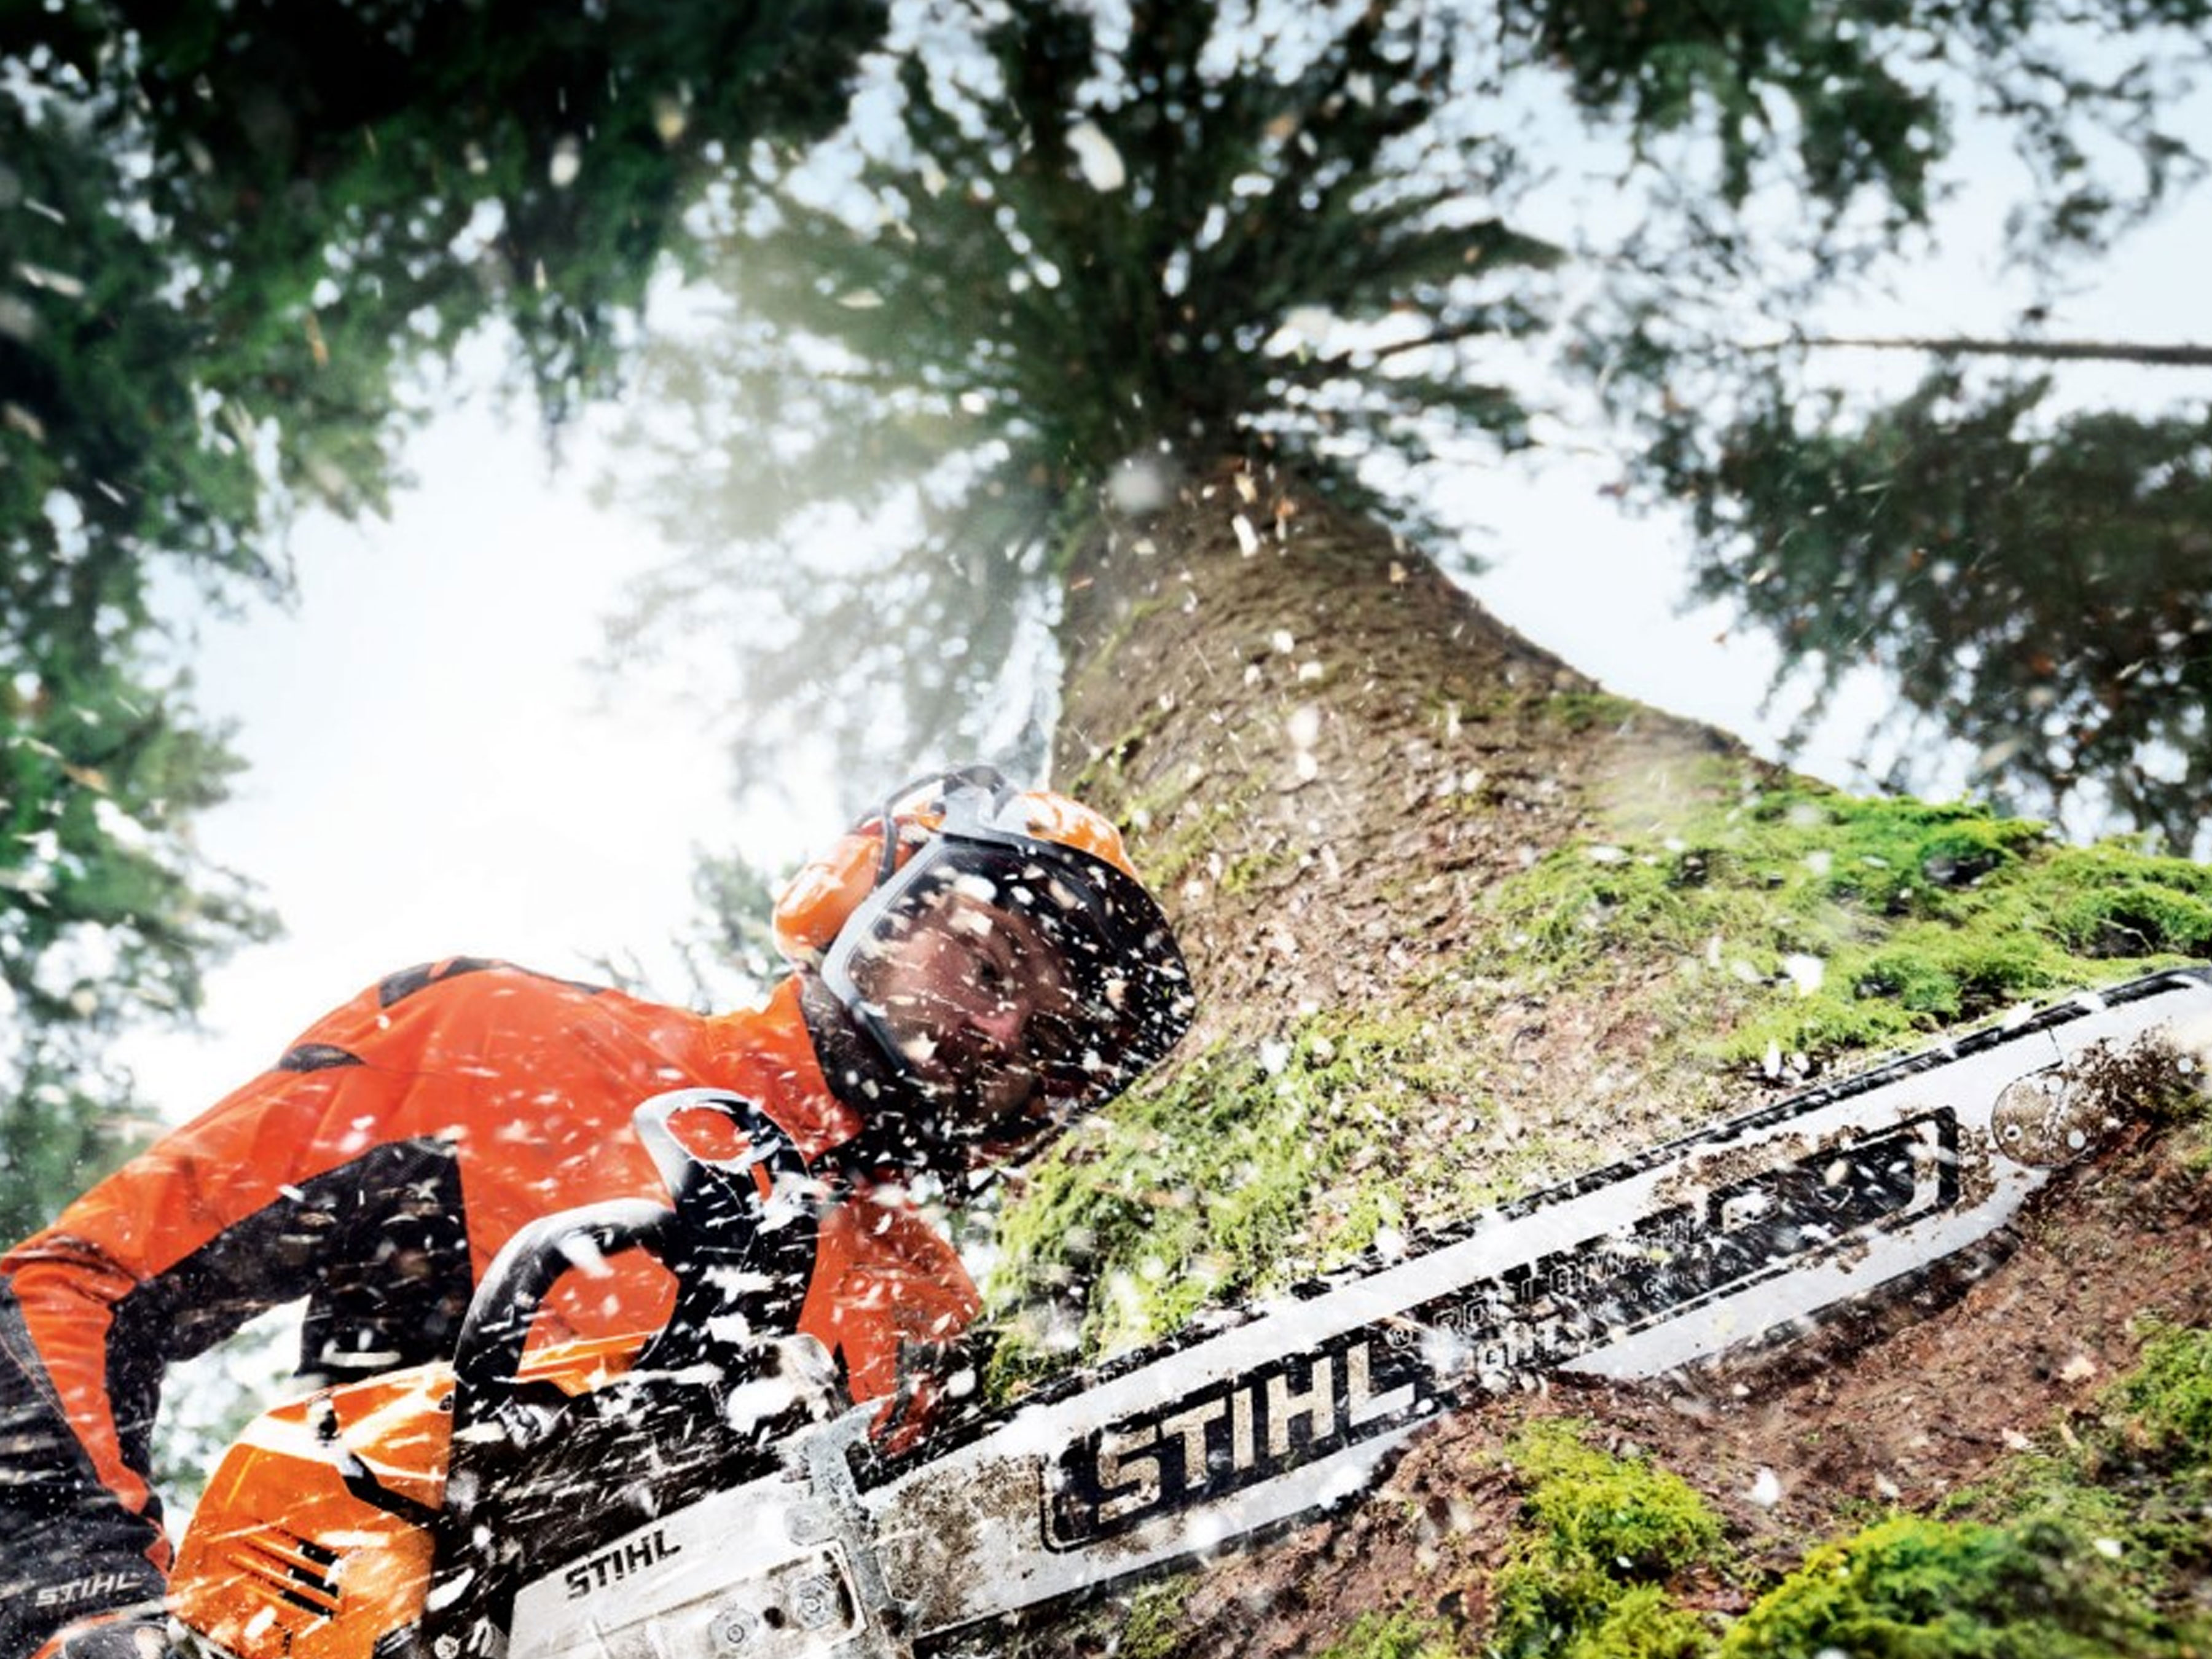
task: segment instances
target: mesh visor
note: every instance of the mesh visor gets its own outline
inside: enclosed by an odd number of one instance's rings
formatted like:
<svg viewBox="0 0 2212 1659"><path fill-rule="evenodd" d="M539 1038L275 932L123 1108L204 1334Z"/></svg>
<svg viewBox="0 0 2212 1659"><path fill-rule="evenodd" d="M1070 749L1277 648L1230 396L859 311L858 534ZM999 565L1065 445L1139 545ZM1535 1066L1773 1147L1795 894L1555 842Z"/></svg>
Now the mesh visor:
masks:
<svg viewBox="0 0 2212 1659"><path fill-rule="evenodd" d="M1190 1022L1188 975L1164 918L1143 887L1102 860L1027 837L988 830L939 835L856 911L823 964L823 982L936 1114L940 1135L977 1146L1022 1141L1111 1098L1170 1048Z"/></svg>

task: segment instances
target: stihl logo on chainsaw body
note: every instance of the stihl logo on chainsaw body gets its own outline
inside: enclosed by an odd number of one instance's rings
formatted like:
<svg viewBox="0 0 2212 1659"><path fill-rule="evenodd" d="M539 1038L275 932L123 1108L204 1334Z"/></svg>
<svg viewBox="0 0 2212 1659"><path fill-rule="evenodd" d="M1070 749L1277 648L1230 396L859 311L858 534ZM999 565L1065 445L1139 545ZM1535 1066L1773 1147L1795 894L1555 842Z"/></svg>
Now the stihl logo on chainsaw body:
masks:
<svg viewBox="0 0 2212 1659"><path fill-rule="evenodd" d="M1467 1380L1557 1365L1600 1345L1788 1268L1810 1251L1956 1203L1957 1117L1946 1108L1842 1148L1829 1148L1662 1209L1620 1231L1590 1237L1306 1351L1262 1362L1182 1398L1085 1435L1057 1455L1048 1472L1046 1540L1054 1549L1075 1548L1256 1485L1402 1424Z"/></svg>
<svg viewBox="0 0 2212 1659"><path fill-rule="evenodd" d="M671 1542L659 1528L643 1537L634 1539L587 1558L566 1571L562 1578L569 1599L575 1600L613 1585L670 1559L681 1552L681 1545Z"/></svg>
<svg viewBox="0 0 2212 1659"><path fill-rule="evenodd" d="M104 1570L64 1583L39 1588L33 1597L33 1605L41 1609L69 1607L95 1597L112 1597L120 1593L143 1588L143 1574Z"/></svg>

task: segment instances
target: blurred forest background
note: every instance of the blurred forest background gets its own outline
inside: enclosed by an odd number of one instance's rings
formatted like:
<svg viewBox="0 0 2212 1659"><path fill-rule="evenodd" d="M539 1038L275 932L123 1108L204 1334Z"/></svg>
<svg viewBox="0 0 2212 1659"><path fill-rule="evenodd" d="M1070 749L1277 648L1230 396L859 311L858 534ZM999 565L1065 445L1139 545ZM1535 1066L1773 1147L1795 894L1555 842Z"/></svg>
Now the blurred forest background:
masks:
<svg viewBox="0 0 2212 1659"><path fill-rule="evenodd" d="M2211 142L2205 0L1680 0L1328 5L652 0L11 0L0 16L0 1226L26 1231L144 1133L150 1113L114 1048L123 1034L196 1016L209 969L278 926L252 880L199 854L192 828L238 781L226 734L198 714L189 684L197 617L245 612L281 629L297 525L389 513L457 352L497 349L513 410L558 447L581 410L614 411L605 499L658 527L669 557L610 632L613 670L683 641L724 643L698 704L737 784L805 770L876 781L918 753L978 752L1035 774L1052 731L1066 548L1096 501L1142 494L1146 456L1279 462L1468 576L1479 561L1485 479L1608 496L1685 526L1692 589L1773 638L1795 706L1871 667L1894 703L1868 764L1906 787L1936 752L1971 756L1973 787L2008 808L2201 855L2212 760L2212 343L2068 331L2076 300L2201 196ZM1821 321L1960 276L1938 258L1966 226L1996 227L2002 257L1971 331L1856 339ZM758 951L759 872L733 854L700 872L701 901L732 955Z"/></svg>

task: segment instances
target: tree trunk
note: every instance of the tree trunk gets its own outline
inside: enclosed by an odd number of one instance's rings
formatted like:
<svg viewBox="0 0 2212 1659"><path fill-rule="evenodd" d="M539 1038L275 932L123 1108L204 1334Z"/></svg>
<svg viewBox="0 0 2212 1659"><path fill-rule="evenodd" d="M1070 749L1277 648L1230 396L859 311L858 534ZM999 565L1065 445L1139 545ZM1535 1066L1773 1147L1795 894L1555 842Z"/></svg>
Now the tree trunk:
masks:
<svg viewBox="0 0 2212 1659"><path fill-rule="evenodd" d="M1007 1194L1000 1219L994 1389L1175 1328L1200 1305L1267 1291L1406 1231L1486 1207L1786 1091L1808 1073L2062 985L2129 975L2173 945L2113 895L2142 880L2194 890L2195 866L2069 848L1971 806L1850 799L1761 763L1725 734L1614 696L1496 621L1415 551L1287 478L1228 466L1190 476L1149 516L1104 508L1074 550L1063 629L1067 665L1057 781L1118 817L1182 935L1203 1004L1199 1024L1164 1073L1079 1130ZM1644 1389L1554 1381L1438 1425L1405 1455L1382 1497L1279 1543L1042 1632L1029 1651L1285 1655L1328 1647L1359 1616L1412 1613L1469 1652L1489 1636L1496 1570L1521 1549L1524 1490L1501 1447L1526 1419L1571 1412L1680 1472L1726 1521L1735 1566L1695 1570L1668 1592L1694 1610L1741 1608L1751 1577L1842 1526L1848 1504L1930 1504L2136 1359L2143 1308L2188 1323L2212 1321L2211 1202L2170 1135L2135 1146L2098 1185L2062 1196L2016 1257L1969 1294L1963 1273L1846 1320L1776 1361L1738 1363Z"/></svg>
<svg viewBox="0 0 2212 1659"><path fill-rule="evenodd" d="M1173 507L1146 522L1103 520L1078 556L1063 629L1069 668L1057 753L1070 787L1130 821L1139 863L1160 888L1189 951L1204 1011L1188 1052L1228 1048L1251 1056L1316 1019L1340 1032L1412 1030L1400 1054L1376 1057L1441 1096L1395 1126L1470 1174L1502 1157L1521 1158L1516 1184L1611 1153L1624 1136L1658 1136L1715 1105L1711 1083L1674 1065L1665 1035L1619 982L1674 969L1673 960L1624 962L1594 984L1555 987L1541 1002L1464 975L1495 918L1487 900L1502 884L1571 847L1605 848L1628 827L1674 819L1735 798L1770 773L1725 734L1615 696L1503 624L1386 529L1340 512L1295 483L1225 468L1183 489ZM1540 1168L1527 1161L1538 1138L1552 1146ZM1236 525L1241 517L1257 541L1247 553Z"/></svg>

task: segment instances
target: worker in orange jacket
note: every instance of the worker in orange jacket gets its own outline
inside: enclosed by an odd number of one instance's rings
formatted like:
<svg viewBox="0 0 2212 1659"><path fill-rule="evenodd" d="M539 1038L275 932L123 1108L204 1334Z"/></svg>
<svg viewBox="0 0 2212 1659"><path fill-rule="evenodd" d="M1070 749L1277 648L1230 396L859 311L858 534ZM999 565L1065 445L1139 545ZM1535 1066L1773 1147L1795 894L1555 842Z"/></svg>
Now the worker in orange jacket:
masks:
<svg viewBox="0 0 2212 1659"><path fill-rule="evenodd" d="M641 1101L680 1087L710 1087L750 1101L787 1139L823 1193L809 1271L788 1297L798 1332L822 1341L855 1402L883 1401L878 1434L913 1433L929 1387L915 1358L942 1350L975 1316L978 1297L956 1254L902 1193L917 1170L967 1177L1032 1148L1072 1114L1107 1100L1171 1048L1189 1022L1188 983L1171 934L1107 820L1061 795L1015 792L982 768L907 788L802 871L777 902L776 939L795 970L759 1007L712 1018L470 957L392 975L317 1023L269 1070L128 1164L0 1260L0 1659L153 1659L164 1644L160 1601L170 1555L149 1474L149 1438L165 1367L206 1349L269 1307L306 1299L301 1375L333 1382L450 1355L473 1288L503 1244L534 1218L609 1198L666 1196L629 1120ZM674 1286L649 1257L630 1254L548 1296L539 1334L588 1338L650 1333L667 1316Z"/></svg>

